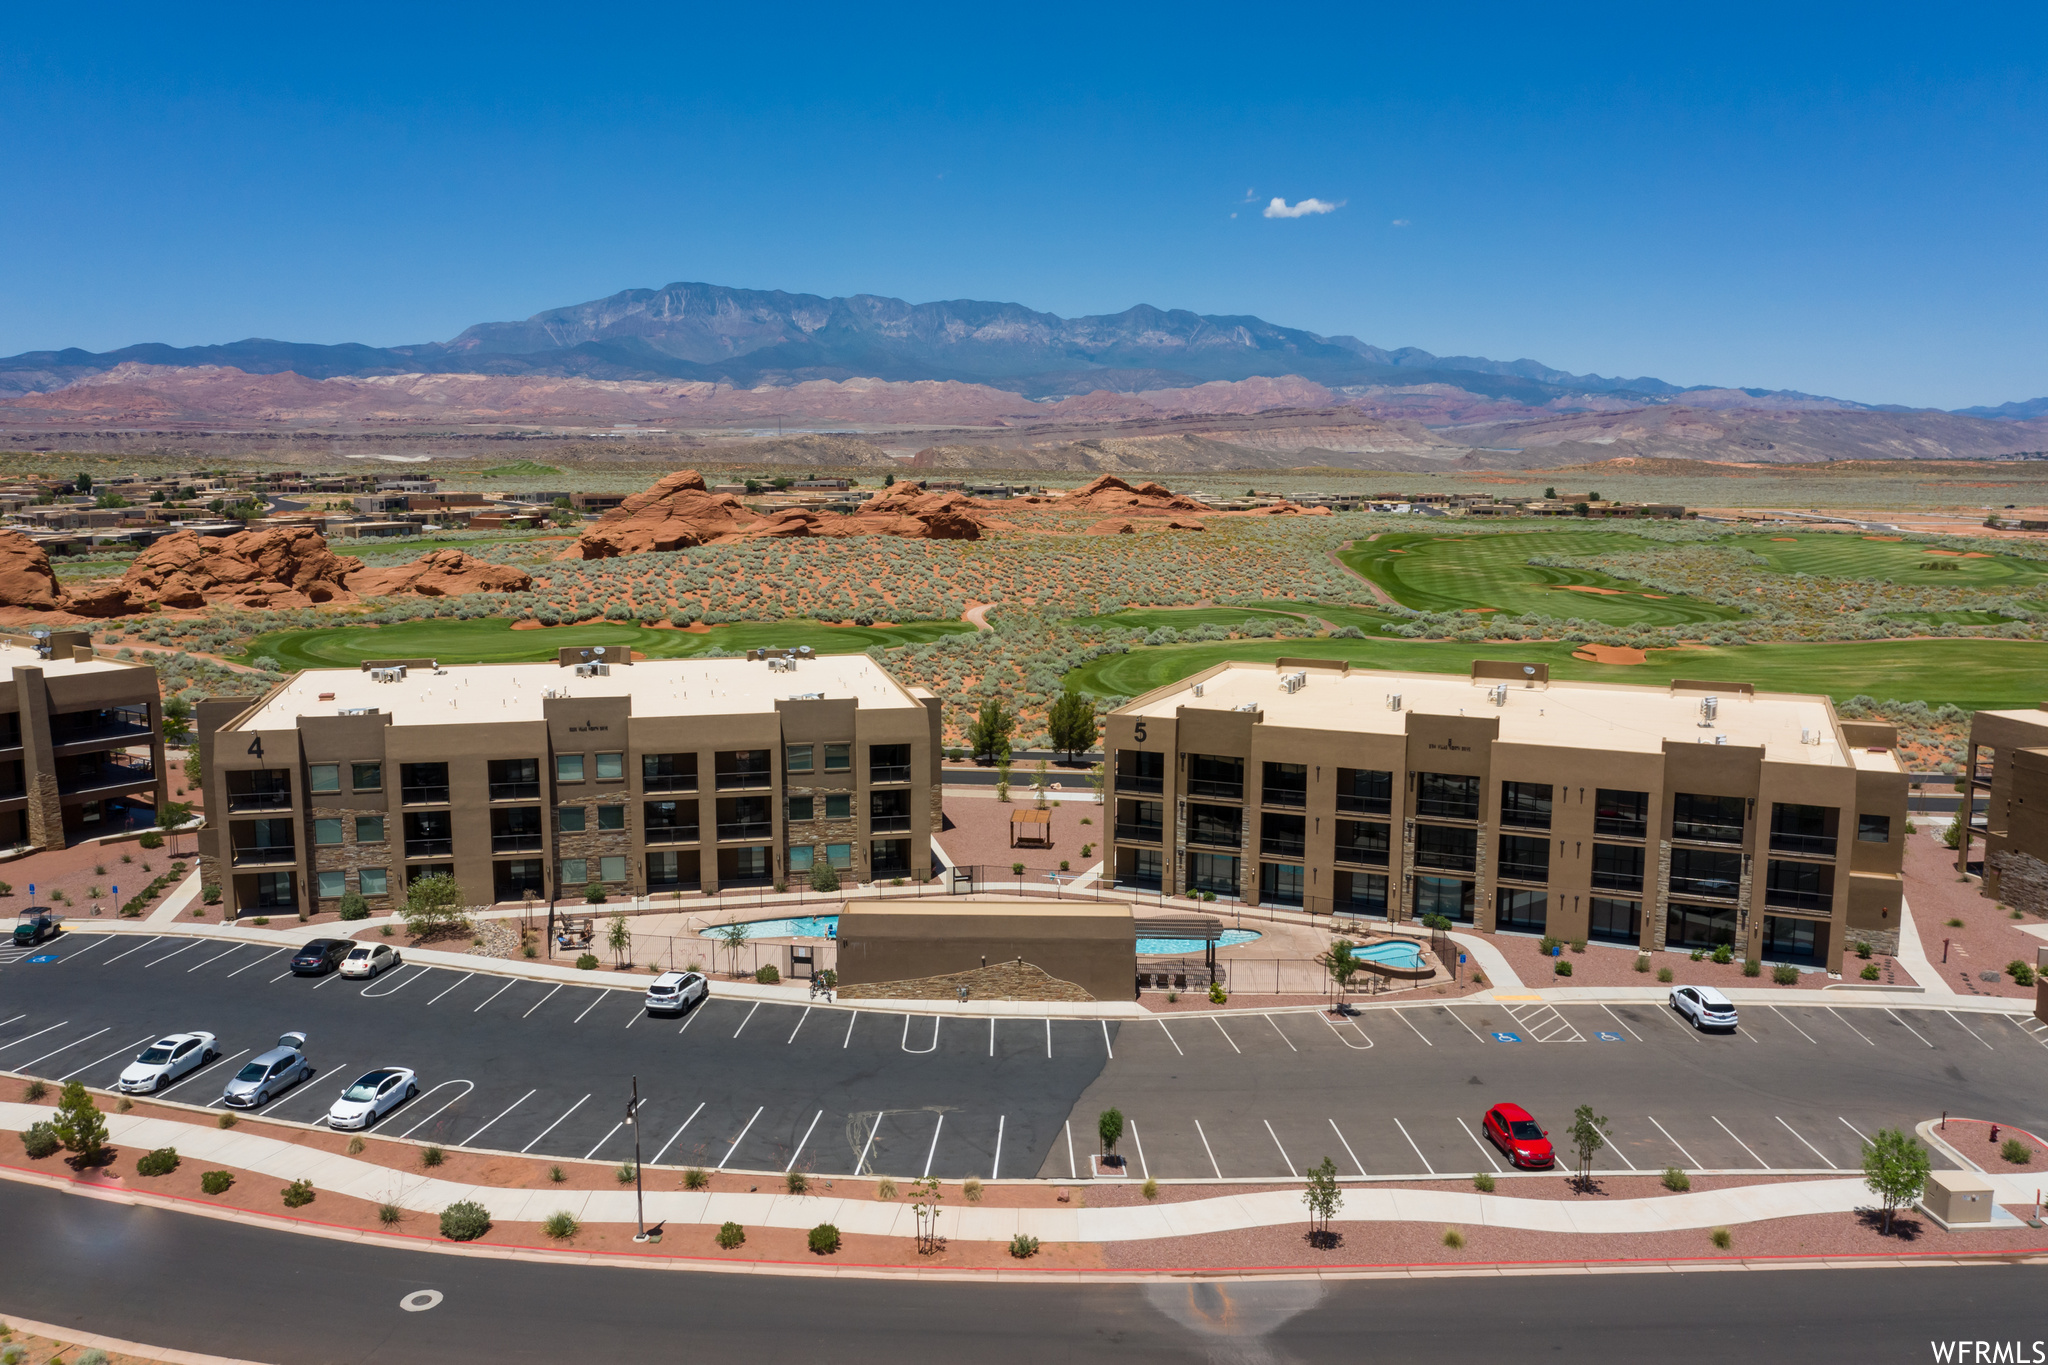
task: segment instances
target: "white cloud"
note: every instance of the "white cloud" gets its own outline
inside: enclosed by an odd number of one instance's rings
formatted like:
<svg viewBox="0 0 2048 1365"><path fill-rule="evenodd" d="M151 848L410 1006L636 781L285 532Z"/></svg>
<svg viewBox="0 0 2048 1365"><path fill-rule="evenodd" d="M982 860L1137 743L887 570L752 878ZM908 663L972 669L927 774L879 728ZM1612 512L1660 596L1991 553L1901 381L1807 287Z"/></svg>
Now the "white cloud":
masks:
<svg viewBox="0 0 2048 1365"><path fill-rule="evenodd" d="M1398 228L1404 228L1411 225L1411 220L1403 219L1392 220L1391 226Z"/></svg>
<svg viewBox="0 0 2048 1365"><path fill-rule="evenodd" d="M1262 212L1264 217L1271 219L1289 219L1333 212L1344 205L1344 201L1329 202L1314 198L1305 198L1290 207L1282 197L1274 197Z"/></svg>

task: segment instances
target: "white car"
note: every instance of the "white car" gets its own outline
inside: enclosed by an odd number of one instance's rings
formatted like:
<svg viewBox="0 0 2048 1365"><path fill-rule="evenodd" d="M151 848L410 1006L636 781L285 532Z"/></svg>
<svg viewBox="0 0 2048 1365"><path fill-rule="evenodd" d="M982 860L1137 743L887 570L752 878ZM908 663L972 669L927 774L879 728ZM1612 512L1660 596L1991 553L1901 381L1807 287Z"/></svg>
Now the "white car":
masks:
<svg viewBox="0 0 2048 1365"><path fill-rule="evenodd" d="M118 1091L130 1093L151 1093L218 1057L215 1035L205 1032L189 1032L168 1035L150 1044L124 1069L113 1088Z"/></svg>
<svg viewBox="0 0 2048 1365"><path fill-rule="evenodd" d="M415 1072L407 1068L387 1067L367 1072L346 1089L330 1109L326 1120L331 1128L344 1130L366 1128L390 1111L420 1093Z"/></svg>
<svg viewBox="0 0 2048 1365"><path fill-rule="evenodd" d="M645 1009L651 1014L684 1012L695 1002L708 998L708 980L697 972L667 972L660 975L650 984L645 999Z"/></svg>
<svg viewBox="0 0 2048 1365"><path fill-rule="evenodd" d="M1737 1027L1738 1019L1736 1007L1722 992L1712 986L1681 986L1671 992L1669 1002L1672 1008L1690 1020L1695 1028L1725 1028L1732 1031Z"/></svg>
<svg viewBox="0 0 2048 1365"><path fill-rule="evenodd" d="M384 970L401 965L402 959L388 944L361 944L350 950L340 965L340 974L346 977L374 977Z"/></svg>

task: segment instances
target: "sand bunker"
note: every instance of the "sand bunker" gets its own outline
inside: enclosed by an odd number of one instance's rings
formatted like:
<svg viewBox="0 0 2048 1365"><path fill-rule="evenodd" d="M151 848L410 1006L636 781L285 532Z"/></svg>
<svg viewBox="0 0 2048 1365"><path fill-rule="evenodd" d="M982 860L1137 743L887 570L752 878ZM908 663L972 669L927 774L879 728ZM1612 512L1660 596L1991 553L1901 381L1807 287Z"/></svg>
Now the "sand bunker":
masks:
<svg viewBox="0 0 2048 1365"><path fill-rule="evenodd" d="M1898 536L1864 536L1862 539L1873 542L1885 542L1894 543L1903 541L1904 537Z"/></svg>
<svg viewBox="0 0 2048 1365"><path fill-rule="evenodd" d="M1584 661L1615 665L1639 665L1647 662L1643 649L1632 647L1622 647L1586 644L1573 651L1572 657Z"/></svg>
<svg viewBox="0 0 2048 1365"><path fill-rule="evenodd" d="M1463 614L1482 614L1496 612L1501 609L1489 607L1462 609Z"/></svg>
<svg viewBox="0 0 2048 1365"><path fill-rule="evenodd" d="M1619 590L1587 585L1561 585L1564 590L1601 595L1625 595Z"/></svg>

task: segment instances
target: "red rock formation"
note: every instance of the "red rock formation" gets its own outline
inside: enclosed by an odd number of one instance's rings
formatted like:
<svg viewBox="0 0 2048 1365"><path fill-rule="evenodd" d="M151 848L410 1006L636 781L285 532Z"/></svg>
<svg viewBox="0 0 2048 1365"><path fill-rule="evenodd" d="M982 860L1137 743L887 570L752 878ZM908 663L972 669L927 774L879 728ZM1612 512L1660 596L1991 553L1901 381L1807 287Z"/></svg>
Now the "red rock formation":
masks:
<svg viewBox="0 0 2048 1365"><path fill-rule="evenodd" d="M1090 535L1104 535L1135 534L1135 525L1127 519L1114 518L1099 522L1087 528L1083 533Z"/></svg>
<svg viewBox="0 0 2048 1365"><path fill-rule="evenodd" d="M1204 531L1208 528L1204 523L1189 519L1175 518L1165 522L1165 528L1169 530Z"/></svg>
<svg viewBox="0 0 2048 1365"><path fill-rule="evenodd" d="M0 531L0 606L21 607L42 611L63 610L66 596L56 579L45 549L27 536L14 531Z"/></svg>
<svg viewBox="0 0 2048 1365"><path fill-rule="evenodd" d="M557 558L593 560L629 554L680 549L711 542L755 524L760 519L730 494L711 495L700 473L693 469L669 474L643 493L632 495L583 532L576 543Z"/></svg>
<svg viewBox="0 0 2048 1365"><path fill-rule="evenodd" d="M1306 508L1287 500L1278 503L1238 512L1219 514L1234 516L1295 516L1299 515L1324 516L1332 515L1328 507Z"/></svg>
<svg viewBox="0 0 2048 1365"><path fill-rule="evenodd" d="M321 534L308 527L250 530L215 539L187 531L166 536L141 553L122 580L130 600L138 606L154 603L177 608L197 608L214 601L252 608L305 606L356 600L345 584L348 575L362 568L361 560L332 554Z"/></svg>
<svg viewBox="0 0 2048 1365"><path fill-rule="evenodd" d="M1147 482L1134 486L1113 475L1105 474L1057 498L1055 505L1066 510L1111 512L1115 511L1145 514L1204 511L1202 504L1175 494L1156 482Z"/></svg>
<svg viewBox="0 0 2048 1365"><path fill-rule="evenodd" d="M456 550L443 550L403 565L381 568L373 567L357 569L348 575L347 588L361 596L409 595L425 597L438 597L480 592L503 592L524 591L532 585L531 575L517 568L476 559Z"/></svg>
<svg viewBox="0 0 2048 1365"><path fill-rule="evenodd" d="M69 592L63 605L64 610L76 616L99 619L128 615L141 609L131 599L129 590L121 583L99 583Z"/></svg>

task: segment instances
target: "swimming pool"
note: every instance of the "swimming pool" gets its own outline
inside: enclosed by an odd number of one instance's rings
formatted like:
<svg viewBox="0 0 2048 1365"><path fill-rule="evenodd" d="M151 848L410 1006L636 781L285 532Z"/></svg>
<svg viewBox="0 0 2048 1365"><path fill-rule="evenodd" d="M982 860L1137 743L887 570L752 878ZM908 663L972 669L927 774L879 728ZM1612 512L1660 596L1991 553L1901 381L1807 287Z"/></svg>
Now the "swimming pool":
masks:
<svg viewBox="0 0 2048 1365"><path fill-rule="evenodd" d="M1371 944L1361 947L1353 947L1353 957L1363 960L1367 960L1398 969L1419 970L1424 966L1424 954L1419 945L1411 941L1395 939Z"/></svg>
<svg viewBox="0 0 2048 1365"><path fill-rule="evenodd" d="M778 938L836 939L838 915L781 918L742 922L748 940ZM1139 938L1135 952L1142 956L1199 955L1206 949L1203 940L1174 938ZM1225 930L1218 947L1230 947L1256 940L1262 936L1258 931ZM721 937L714 928L700 931L700 937L711 938Z"/></svg>

